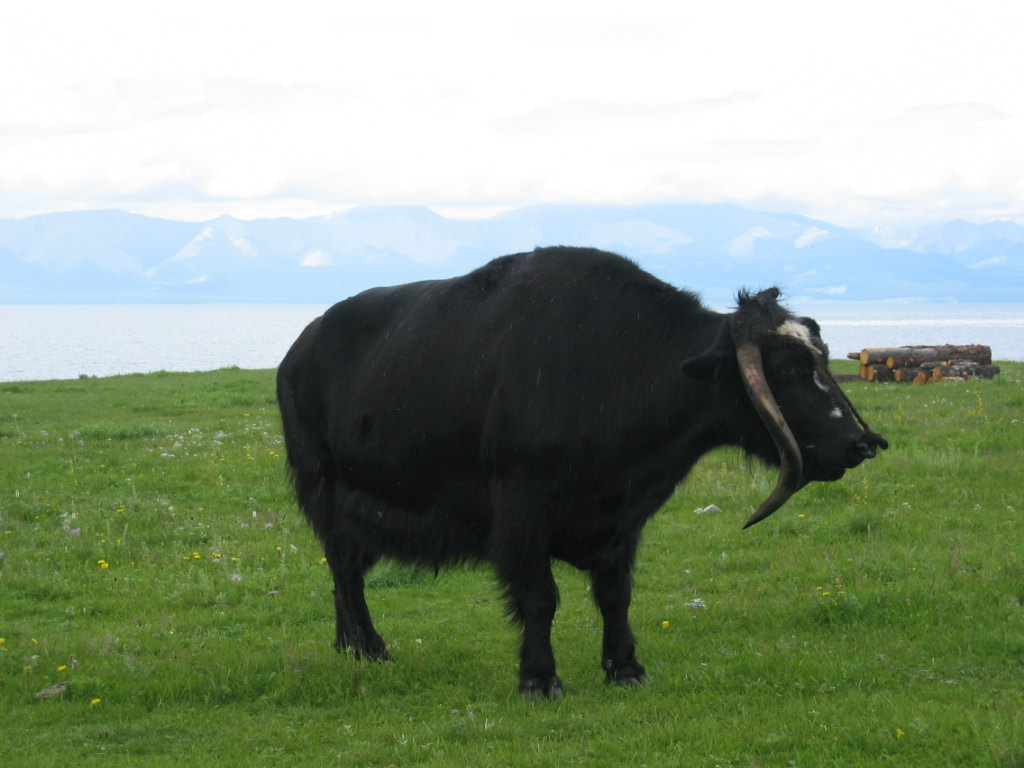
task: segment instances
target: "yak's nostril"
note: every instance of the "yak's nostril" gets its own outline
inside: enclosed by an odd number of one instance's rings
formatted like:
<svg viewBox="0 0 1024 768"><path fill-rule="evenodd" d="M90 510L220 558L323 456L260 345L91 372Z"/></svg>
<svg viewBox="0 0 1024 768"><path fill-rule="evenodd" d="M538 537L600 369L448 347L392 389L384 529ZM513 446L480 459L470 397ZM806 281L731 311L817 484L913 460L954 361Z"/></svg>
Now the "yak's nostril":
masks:
<svg viewBox="0 0 1024 768"><path fill-rule="evenodd" d="M874 458L876 454L875 446L866 441L862 440L854 444L854 451L859 458L864 459Z"/></svg>

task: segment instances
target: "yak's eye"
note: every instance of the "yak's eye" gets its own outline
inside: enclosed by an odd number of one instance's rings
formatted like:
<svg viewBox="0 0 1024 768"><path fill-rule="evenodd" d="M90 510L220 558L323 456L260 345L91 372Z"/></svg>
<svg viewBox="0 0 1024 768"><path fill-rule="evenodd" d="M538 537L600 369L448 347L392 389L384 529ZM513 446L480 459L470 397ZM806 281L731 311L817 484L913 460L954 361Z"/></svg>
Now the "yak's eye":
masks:
<svg viewBox="0 0 1024 768"><path fill-rule="evenodd" d="M816 367L814 359L806 350L791 348L778 349L771 362L771 370L777 379L790 382L809 378L810 374L814 371Z"/></svg>
<svg viewBox="0 0 1024 768"><path fill-rule="evenodd" d="M772 367L775 378L790 380L802 377L806 371L806 367L799 364L799 362L791 358L787 359L784 358L777 361Z"/></svg>

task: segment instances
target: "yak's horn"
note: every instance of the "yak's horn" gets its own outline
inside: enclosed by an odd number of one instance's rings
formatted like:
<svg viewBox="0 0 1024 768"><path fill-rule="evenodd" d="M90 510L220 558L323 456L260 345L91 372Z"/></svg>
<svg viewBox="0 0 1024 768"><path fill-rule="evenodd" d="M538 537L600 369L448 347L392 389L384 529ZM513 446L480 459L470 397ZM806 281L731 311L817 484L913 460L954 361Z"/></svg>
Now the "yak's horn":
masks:
<svg viewBox="0 0 1024 768"><path fill-rule="evenodd" d="M748 342L737 346L737 357L743 382L751 401L775 443L780 459L780 475L775 487L770 495L749 518L743 528L748 528L771 515L804 485L802 478L802 460L799 448L765 379L761 354L757 345Z"/></svg>

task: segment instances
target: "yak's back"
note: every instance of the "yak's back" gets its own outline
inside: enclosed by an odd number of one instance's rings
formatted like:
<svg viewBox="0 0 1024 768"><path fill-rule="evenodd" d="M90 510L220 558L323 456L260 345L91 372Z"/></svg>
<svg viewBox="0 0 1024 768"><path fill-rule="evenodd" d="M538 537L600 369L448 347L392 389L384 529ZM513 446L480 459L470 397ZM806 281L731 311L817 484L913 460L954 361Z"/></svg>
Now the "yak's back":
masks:
<svg viewBox="0 0 1024 768"><path fill-rule="evenodd" d="M316 336L317 354L341 363L354 363L353 357L374 356L379 352L401 355L412 364L429 354L435 356L435 364L448 357L482 356L497 351L499 340L508 343L510 333L555 335L575 329L584 321L595 336L614 329L620 317L651 309L663 297L696 305L696 299L663 283L624 257L591 248L551 247L497 258L465 275L451 279L427 281L370 289L335 305L324 315Z"/></svg>

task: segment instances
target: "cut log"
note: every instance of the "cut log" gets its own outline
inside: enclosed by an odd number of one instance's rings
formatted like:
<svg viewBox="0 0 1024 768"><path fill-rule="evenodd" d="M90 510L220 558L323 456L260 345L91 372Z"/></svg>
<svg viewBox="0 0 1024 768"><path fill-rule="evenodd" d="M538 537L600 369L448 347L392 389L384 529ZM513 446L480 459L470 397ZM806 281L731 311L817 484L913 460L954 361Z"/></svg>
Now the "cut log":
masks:
<svg viewBox="0 0 1024 768"><path fill-rule="evenodd" d="M878 364L861 366L861 378L874 382L886 382L893 381L893 371L884 365Z"/></svg>
<svg viewBox="0 0 1024 768"><path fill-rule="evenodd" d="M983 365L979 366L976 376L979 380L987 380L993 378L1001 372L1000 366L992 364L994 365Z"/></svg>
<svg viewBox="0 0 1024 768"><path fill-rule="evenodd" d="M935 366L931 371L931 381L978 379L990 379L999 373L999 366L993 365L981 365L971 362L958 361L949 365L943 365Z"/></svg>
<svg viewBox="0 0 1024 768"><path fill-rule="evenodd" d="M999 373L999 367L991 363L991 348L985 345L942 345L933 347L919 346L909 346L893 348L865 348L859 353L849 353L848 357L860 361L860 377L870 381L885 381L912 382L916 384L945 380L990 379Z"/></svg>
<svg viewBox="0 0 1024 768"><path fill-rule="evenodd" d="M914 382L915 378L922 372L920 368L911 367L894 369L894 378L897 382L910 383Z"/></svg>
<svg viewBox="0 0 1024 768"><path fill-rule="evenodd" d="M914 366L926 361L937 362L956 360L969 360L983 364L991 364L991 348L984 345L941 345L932 347L926 346L909 346L893 348L866 348L861 351L858 357L862 365L885 364L891 368Z"/></svg>

